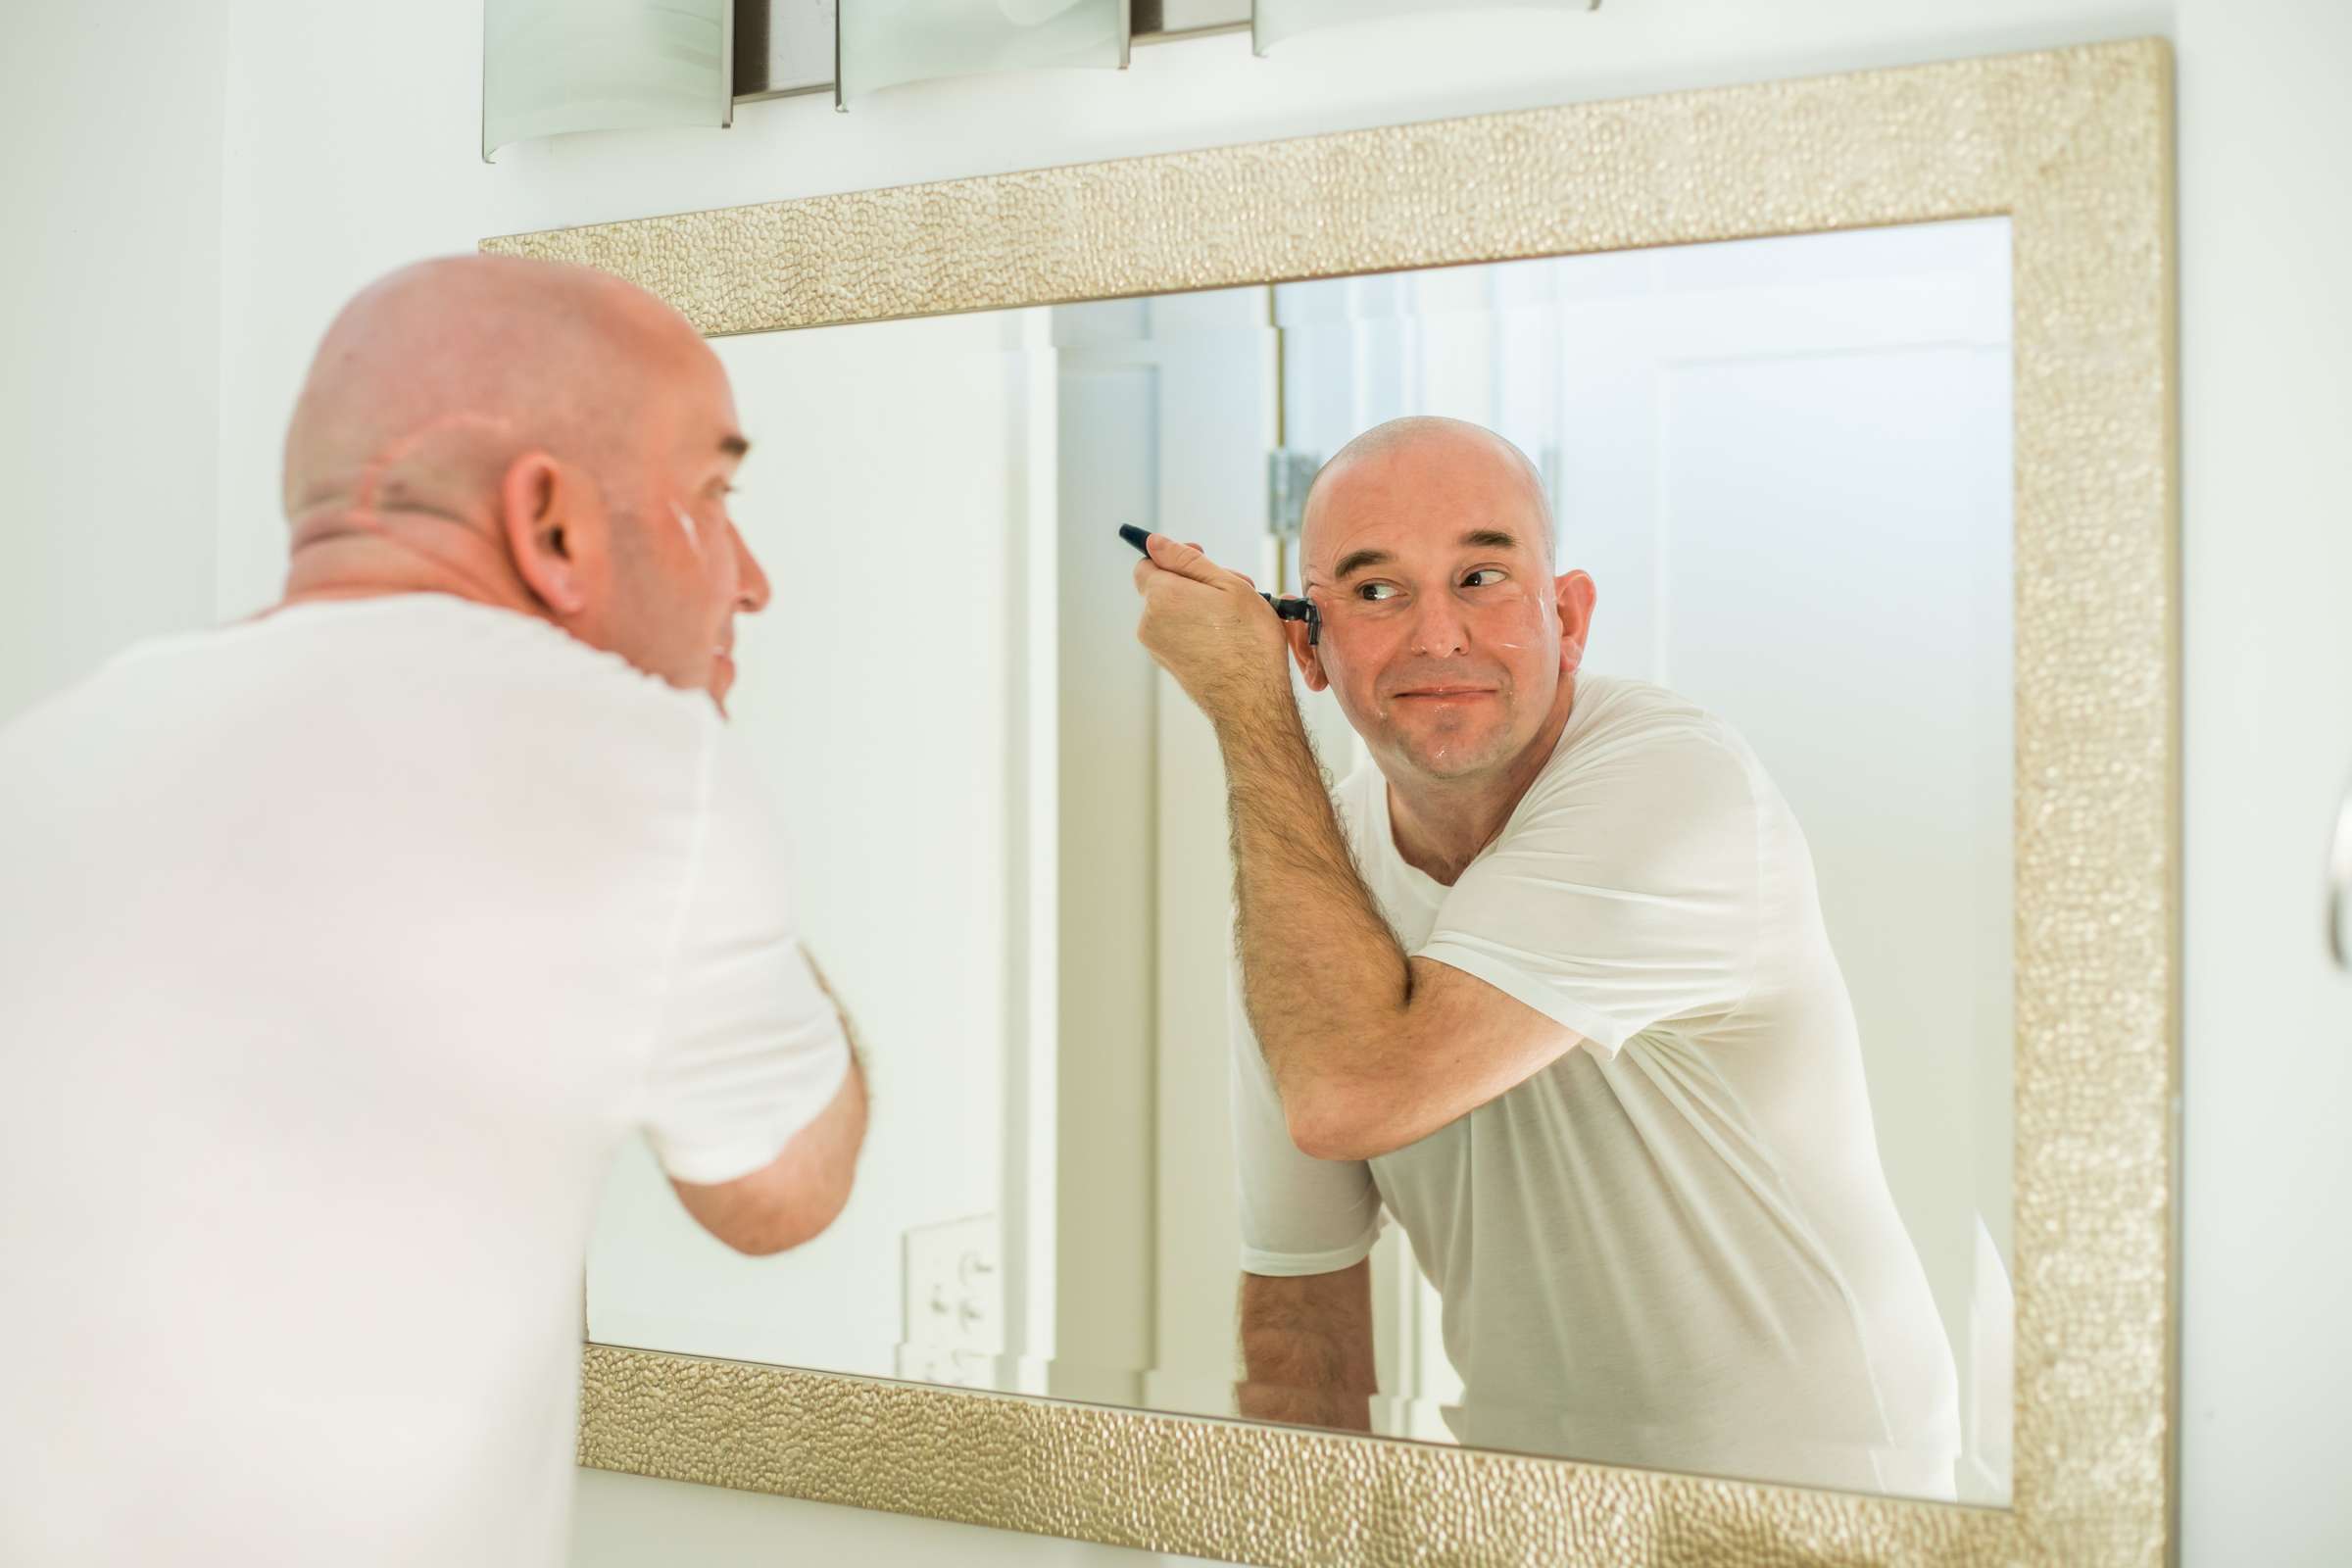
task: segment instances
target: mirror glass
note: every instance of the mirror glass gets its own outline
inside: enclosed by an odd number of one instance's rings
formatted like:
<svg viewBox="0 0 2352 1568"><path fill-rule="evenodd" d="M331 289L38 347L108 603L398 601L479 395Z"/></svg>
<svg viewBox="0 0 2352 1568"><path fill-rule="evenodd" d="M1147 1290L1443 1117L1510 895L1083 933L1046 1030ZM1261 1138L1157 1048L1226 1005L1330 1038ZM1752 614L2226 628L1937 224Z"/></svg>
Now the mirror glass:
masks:
<svg viewBox="0 0 2352 1568"><path fill-rule="evenodd" d="M743 624L731 710L785 813L805 931L867 1051L874 1112L856 1197L828 1234L782 1257L738 1257L689 1221L642 1148L615 1166L589 1252L589 1338L607 1344L1179 1412L1329 1423L1391 1437L1992 1504L2009 1497L2013 774L2010 234L1999 219L1467 267L717 340L753 441L735 517L775 583L772 607ZM1594 807L1590 871L1572 810L1519 866L1536 910L1487 937L1571 967L1609 948L1617 982L1711 961L1745 976L1726 1006L1643 1025L1607 1054L1588 1043L1428 1138L1361 1164L1300 1155L1251 1081L1255 1044L1232 1028L1231 868L1222 761L1208 722L1139 646L1127 523L1193 541L1272 592L1300 589L1299 500L1320 463L1385 420L1418 414L1474 421L1517 446L1549 498L1556 572L1589 572L1597 596L1563 747L1595 751L1625 714L1672 712L1740 761L1745 915L1604 869L1672 855L1690 806L1670 776L1631 817ZM1238 1307L1246 1263L1291 1311L1366 1259L1372 1388L1243 1355L1242 1339L1285 1326ZM1344 808L1391 832L1385 778L1330 692L1298 686L1303 715ZM1450 890L1403 875L1393 843L1357 854L1409 952Z"/></svg>

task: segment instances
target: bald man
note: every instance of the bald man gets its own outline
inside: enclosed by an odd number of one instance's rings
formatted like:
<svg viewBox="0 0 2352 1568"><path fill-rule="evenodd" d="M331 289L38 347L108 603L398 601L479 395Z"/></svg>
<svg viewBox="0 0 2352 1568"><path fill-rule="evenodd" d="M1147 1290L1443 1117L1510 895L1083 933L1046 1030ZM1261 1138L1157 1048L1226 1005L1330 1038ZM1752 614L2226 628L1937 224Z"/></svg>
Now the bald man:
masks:
<svg viewBox="0 0 2352 1568"><path fill-rule="evenodd" d="M1596 593L1587 572L1554 572L1549 512L1537 474L1514 447L1474 424L1418 417L1377 427L1339 452L1310 487L1301 550L1320 633L1278 621L1246 579L1158 535L1137 569L1143 643L1213 721L1227 772L1236 858L1238 964L1234 1109L1242 1202L1244 1411L1361 1428L1374 1383L1367 1255L1386 1212L1400 1221L1442 1300L1445 1344L1466 1391L1449 1419L1464 1442L1593 1459L1910 1494L1950 1495L1959 1442L1954 1358L1880 1167L1849 1002L1823 928L1809 856L1791 813L1741 739L1726 723L1656 686L1579 673ZM1286 655L1364 739L1371 760L1328 795L1293 699Z"/></svg>
<svg viewBox="0 0 2352 1568"><path fill-rule="evenodd" d="M799 943L773 818L722 718L735 616L763 607L769 587L727 515L729 482L746 450L722 368L686 320L637 289L578 269L472 257L415 266L363 291L327 331L292 417L284 467L293 548L284 602L247 624L138 646L0 732L0 1336L19 1352L0 1425L0 1561L548 1565L562 1560L572 1474L583 1252L602 1174L624 1137L645 1132L691 1214L728 1246L767 1253L814 1237L844 1205L864 1125L864 1095L841 1020Z"/></svg>

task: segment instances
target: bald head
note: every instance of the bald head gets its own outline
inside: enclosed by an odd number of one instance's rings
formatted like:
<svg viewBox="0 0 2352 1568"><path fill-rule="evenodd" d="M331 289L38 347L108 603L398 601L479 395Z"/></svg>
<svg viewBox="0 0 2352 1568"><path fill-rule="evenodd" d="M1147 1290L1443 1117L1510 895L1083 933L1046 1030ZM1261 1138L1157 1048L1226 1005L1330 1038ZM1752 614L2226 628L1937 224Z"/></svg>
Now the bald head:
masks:
<svg viewBox="0 0 2352 1568"><path fill-rule="evenodd" d="M329 326L305 382L286 438L283 499L294 531L286 602L421 591L450 594L537 616L680 686L708 688L722 699L731 677L732 617L764 606L768 586L729 517L725 499L746 447L723 368L690 323L645 290L588 269L510 258L467 255L410 266L362 290Z"/></svg>
<svg viewBox="0 0 2352 1568"><path fill-rule="evenodd" d="M692 326L661 301L624 281L587 269L506 257L466 256L429 261L400 270L365 289L347 305L325 334L296 406L285 452L284 501L291 519L335 511L366 526L408 509L448 515L478 512L509 460L538 448L604 478L672 376L710 355Z"/></svg>
<svg viewBox="0 0 2352 1568"><path fill-rule="evenodd" d="M1358 434L1323 465L1310 485L1303 509L1301 548L1305 559L1317 560L1315 546L1335 512L1348 511L1354 492L1386 490L1403 469L1419 474L1447 469L1487 486L1497 486L1524 500L1534 519L1535 544L1547 564L1552 559L1550 507L1540 472L1519 448L1492 430L1469 421L1433 416L1411 416L1387 421Z"/></svg>

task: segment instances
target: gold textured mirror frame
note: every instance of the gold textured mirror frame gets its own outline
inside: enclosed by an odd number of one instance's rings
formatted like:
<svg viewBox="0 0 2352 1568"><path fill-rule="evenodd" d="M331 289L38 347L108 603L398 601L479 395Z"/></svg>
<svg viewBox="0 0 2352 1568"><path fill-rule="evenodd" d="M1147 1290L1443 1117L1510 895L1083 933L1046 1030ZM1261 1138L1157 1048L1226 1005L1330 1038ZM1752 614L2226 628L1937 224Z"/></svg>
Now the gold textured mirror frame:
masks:
<svg viewBox="0 0 2352 1568"><path fill-rule="evenodd" d="M591 1345L585 1350L579 1455L587 1466L1258 1564L2157 1564L2172 1550L2176 1430L2179 726L2173 118L2169 46L2141 41L1544 110L691 214L493 239L483 250L586 263L646 285L713 335L1475 262L2004 215L2012 221L2015 322L2015 1476L2012 1507L1985 1510L882 1382Z"/></svg>

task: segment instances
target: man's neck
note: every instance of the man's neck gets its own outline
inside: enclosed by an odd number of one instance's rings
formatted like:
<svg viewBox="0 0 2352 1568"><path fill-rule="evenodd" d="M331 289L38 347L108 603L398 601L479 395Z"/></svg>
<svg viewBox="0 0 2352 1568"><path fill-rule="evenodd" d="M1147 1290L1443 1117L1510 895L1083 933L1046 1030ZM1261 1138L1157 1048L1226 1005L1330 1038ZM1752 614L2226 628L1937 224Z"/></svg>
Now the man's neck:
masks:
<svg viewBox="0 0 2352 1568"><path fill-rule="evenodd" d="M1451 887L1466 867L1498 836L1519 803L1547 764L1566 726L1574 703L1574 676L1564 678L1544 727L1505 766L1468 778L1434 780L1407 772L1402 780L1386 774L1392 839L1400 858L1441 884Z"/></svg>
<svg viewBox="0 0 2352 1568"><path fill-rule="evenodd" d="M295 527L285 592L278 608L306 602L366 598L412 593L439 593L531 614L544 613L502 550L469 526L436 514L386 514L361 526L334 514L300 518Z"/></svg>

